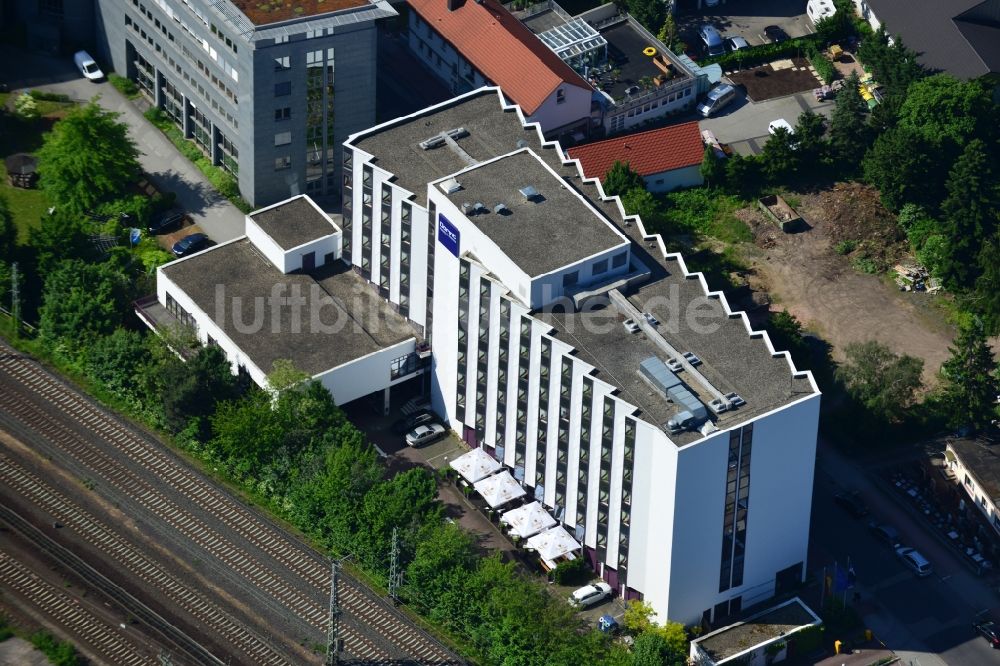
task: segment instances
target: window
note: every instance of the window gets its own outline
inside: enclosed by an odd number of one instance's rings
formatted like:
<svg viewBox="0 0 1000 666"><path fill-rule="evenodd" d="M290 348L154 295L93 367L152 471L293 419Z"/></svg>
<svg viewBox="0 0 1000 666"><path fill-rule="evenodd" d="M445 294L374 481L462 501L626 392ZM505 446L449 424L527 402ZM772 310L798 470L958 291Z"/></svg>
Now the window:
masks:
<svg viewBox="0 0 1000 666"><path fill-rule="evenodd" d="M291 107L284 107L275 109L275 121L282 121L290 119L291 111Z"/></svg>
<svg viewBox="0 0 1000 666"><path fill-rule="evenodd" d="M275 37L274 40L274 44L281 44L286 43L289 41L289 37L286 33L286 35L280 35Z"/></svg>
<svg viewBox="0 0 1000 666"><path fill-rule="evenodd" d="M287 145L291 143L291 132L286 130L285 132L281 132L274 135L274 146L280 146Z"/></svg>
<svg viewBox="0 0 1000 666"><path fill-rule="evenodd" d="M289 169L291 166L291 157L287 155L286 156L282 156L275 159L275 171L281 171L279 170Z"/></svg>
<svg viewBox="0 0 1000 666"><path fill-rule="evenodd" d="M603 273L608 270L608 263L607 259L603 259L594 263L592 269L592 275L598 275Z"/></svg>
<svg viewBox="0 0 1000 666"><path fill-rule="evenodd" d="M290 56L285 56L281 57L275 58L274 63L274 71L277 72L286 71L290 69Z"/></svg>
<svg viewBox="0 0 1000 666"><path fill-rule="evenodd" d="M612 268L618 268L626 264L627 258L627 252L621 252L613 257L611 262Z"/></svg>
<svg viewBox="0 0 1000 666"><path fill-rule="evenodd" d="M286 96L291 94L291 82L282 82L275 84L274 90L274 96L277 97Z"/></svg>
<svg viewBox="0 0 1000 666"><path fill-rule="evenodd" d="M572 287L578 284L579 278L579 271L573 271L563 275L563 287L566 288Z"/></svg>
<svg viewBox="0 0 1000 666"><path fill-rule="evenodd" d="M561 88L557 90L556 96L557 104L562 104L566 101L565 90Z"/></svg>

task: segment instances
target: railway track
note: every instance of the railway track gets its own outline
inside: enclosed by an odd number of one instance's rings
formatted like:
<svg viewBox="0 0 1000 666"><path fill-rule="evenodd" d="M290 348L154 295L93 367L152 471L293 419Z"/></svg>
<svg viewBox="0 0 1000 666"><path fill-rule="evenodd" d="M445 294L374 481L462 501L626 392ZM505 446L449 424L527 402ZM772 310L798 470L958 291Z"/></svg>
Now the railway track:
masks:
<svg viewBox="0 0 1000 666"><path fill-rule="evenodd" d="M71 596L37 576L6 552L0 550L0 584L5 589L30 601L32 605L57 624L77 636L83 637L91 649L110 663L123 666L137 666L155 663L150 659L145 657L129 639L121 636L116 629L79 605Z"/></svg>
<svg viewBox="0 0 1000 666"><path fill-rule="evenodd" d="M229 643L241 649L255 663L276 665L289 663L287 659L273 650L266 640L254 634L213 603L177 579L95 517L72 503L67 497L5 455L0 454L0 480L4 486L14 491L66 527L75 531L85 540L144 584L161 594L208 629L215 631ZM127 593L97 574L93 583L131 610L140 619L181 646L200 663L210 664L224 663L150 610ZM41 546L75 571L85 572L90 569L78 558L44 540L40 532L24 528L28 522L6 507L0 507L0 516L32 541Z"/></svg>
<svg viewBox="0 0 1000 666"><path fill-rule="evenodd" d="M40 367L37 363L0 345L0 385L13 390L0 390L0 411L23 427L43 436L59 453L71 459L102 483L107 483L249 581L269 599L321 632L326 626L325 595L329 585L329 565L325 559L222 490L174 456L157 441L117 419ZM342 611L341 632L347 654L369 663L460 664L460 660L386 602L353 579L343 575L338 593ZM214 529L206 519L217 522L221 527ZM179 495L172 499L170 489Z"/></svg>

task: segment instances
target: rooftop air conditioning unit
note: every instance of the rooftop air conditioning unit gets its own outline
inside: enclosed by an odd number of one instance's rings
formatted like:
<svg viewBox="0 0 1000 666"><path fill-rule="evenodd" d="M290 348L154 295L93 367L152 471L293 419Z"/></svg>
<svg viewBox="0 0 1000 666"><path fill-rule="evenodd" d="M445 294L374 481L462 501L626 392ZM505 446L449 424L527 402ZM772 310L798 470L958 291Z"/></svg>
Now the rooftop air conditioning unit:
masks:
<svg viewBox="0 0 1000 666"><path fill-rule="evenodd" d="M519 189L520 194L524 197L525 201L531 201L536 198L539 194L537 190L534 186L529 185L523 187Z"/></svg>
<svg viewBox="0 0 1000 666"><path fill-rule="evenodd" d="M640 330L640 328L636 322L630 318L624 320L623 325L626 330L631 334L637 334Z"/></svg>
<svg viewBox="0 0 1000 666"><path fill-rule="evenodd" d="M709 407L714 413L719 414L728 411L729 407L728 403L720 399L712 399L708 404Z"/></svg>
<svg viewBox="0 0 1000 666"><path fill-rule="evenodd" d="M441 183L441 187L445 193L449 194L453 194L461 190L462 188L461 184L454 178L450 178L445 181Z"/></svg>
<svg viewBox="0 0 1000 666"><path fill-rule="evenodd" d="M674 358L670 358L665 362L668 368L675 373L683 370L683 366L678 360Z"/></svg>
<svg viewBox="0 0 1000 666"><path fill-rule="evenodd" d="M650 312L643 312L643 316L646 320L651 326L658 326L659 322Z"/></svg>
<svg viewBox="0 0 1000 666"><path fill-rule="evenodd" d="M693 366L697 366L702 363L699 357L691 352L685 352L683 355L686 360Z"/></svg>
<svg viewBox="0 0 1000 666"><path fill-rule="evenodd" d="M725 396L730 402L731 407L735 408L746 404L746 401L740 396L737 393L733 392L725 395Z"/></svg>
<svg viewBox="0 0 1000 666"><path fill-rule="evenodd" d="M511 213L510 209L505 204L501 202L496 204L493 209L495 214L506 215Z"/></svg>
<svg viewBox="0 0 1000 666"><path fill-rule="evenodd" d="M489 213L489 209L481 202L476 202L473 206L473 213L478 215L479 214Z"/></svg>

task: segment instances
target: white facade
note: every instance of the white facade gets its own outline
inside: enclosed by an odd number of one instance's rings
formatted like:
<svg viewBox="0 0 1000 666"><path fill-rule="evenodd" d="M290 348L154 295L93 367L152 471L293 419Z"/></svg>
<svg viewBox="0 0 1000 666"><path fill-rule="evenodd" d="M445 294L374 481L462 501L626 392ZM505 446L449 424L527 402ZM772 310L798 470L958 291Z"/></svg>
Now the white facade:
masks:
<svg viewBox="0 0 1000 666"><path fill-rule="evenodd" d="M875 14L873 10L866 0L853 0L858 14L859 15L868 22L874 31L878 31L882 25L881 22Z"/></svg>
<svg viewBox="0 0 1000 666"><path fill-rule="evenodd" d="M695 625L704 617L720 619L732 609L772 597L780 574L801 582L805 572L820 395L810 375L796 370L786 354L775 351L764 333L752 331L745 316L725 309L729 319L739 317L747 336L766 340L758 351L787 365L787 373L808 383L804 394L768 412L730 421L715 432L679 443L629 401L611 376L582 359L572 340L532 313L562 296L562 273L581 269L580 287L599 289L601 284L618 283L635 267L632 257L616 271L595 276L586 272L587 264L628 249L635 238L623 237L623 245L532 278L442 191L442 182L452 177L461 182L461 170L429 182L420 198L390 182L381 159L360 149L365 135L394 131L392 122L352 137L344 146L353 182L345 188L345 238L356 248L383 227L391 230L383 245L395 249L399 224L397 199L411 207L411 319L416 320L416 302L428 308L420 321L433 344L432 406L465 441L490 451L585 546L583 556L618 593L631 598L642 596L661 618ZM363 251L344 254L374 285L379 283L377 239ZM489 162L521 151L553 147L516 107L505 104L496 89L498 106L515 111L522 125L535 132L534 145L505 153L490 156ZM739 489L750 497L747 511L728 501L727 484L733 469L750 470L739 481ZM456 249L442 245L437 228L442 215L460 233ZM666 256L662 238L646 234L639 218L629 218L646 245ZM388 221L380 224L379 193L386 192ZM730 468L733 440L744 467ZM731 513L733 529L728 542L724 536L724 521ZM390 287L400 269L393 257L389 267ZM596 179L585 183L607 201ZM704 277L688 274L707 293ZM425 111L429 114L453 104L455 100ZM724 565L729 566L726 585L721 585ZM746 552L736 552L736 541L744 543ZM619 200L609 199L624 218Z"/></svg>
<svg viewBox="0 0 1000 666"><path fill-rule="evenodd" d="M1000 533L1000 508L988 491L984 489L976 477L975 470L967 466L953 446L949 443L946 447L946 453L949 453L947 465L956 475L956 481L963 489L977 509L985 516L995 531Z"/></svg>
<svg viewBox="0 0 1000 666"><path fill-rule="evenodd" d="M342 231L333 222L308 196L300 195L256 211L254 214L280 207L296 199L302 198L330 223L330 230L328 234L286 250L268 234L249 214L245 216L245 234L254 245L277 269L286 274L303 269L303 256L313 253L315 268L321 267L326 261L341 259Z"/></svg>
<svg viewBox="0 0 1000 666"><path fill-rule="evenodd" d="M666 192L680 188L700 186L704 181L699 164L649 175L644 177L646 189L651 192Z"/></svg>
<svg viewBox="0 0 1000 666"><path fill-rule="evenodd" d="M836 8L833 3L833 0L810 0L807 4L806 11L807 15L812 21L814 25L823 19L831 17L836 13Z"/></svg>

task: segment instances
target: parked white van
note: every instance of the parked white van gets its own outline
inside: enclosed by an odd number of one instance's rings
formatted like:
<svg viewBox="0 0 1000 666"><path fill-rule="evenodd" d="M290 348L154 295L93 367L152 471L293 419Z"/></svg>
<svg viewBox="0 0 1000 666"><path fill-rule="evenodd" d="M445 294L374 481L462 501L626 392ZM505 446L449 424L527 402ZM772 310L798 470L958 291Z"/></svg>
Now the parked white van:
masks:
<svg viewBox="0 0 1000 666"><path fill-rule="evenodd" d="M709 91L703 103L699 105L697 110L704 117L709 117L730 103L736 97L736 91L735 87L729 84L719 84Z"/></svg>
<svg viewBox="0 0 1000 666"><path fill-rule="evenodd" d="M104 74L92 57L85 51L80 51L74 54L74 61L77 67L85 78L92 81L98 81L104 78Z"/></svg>

